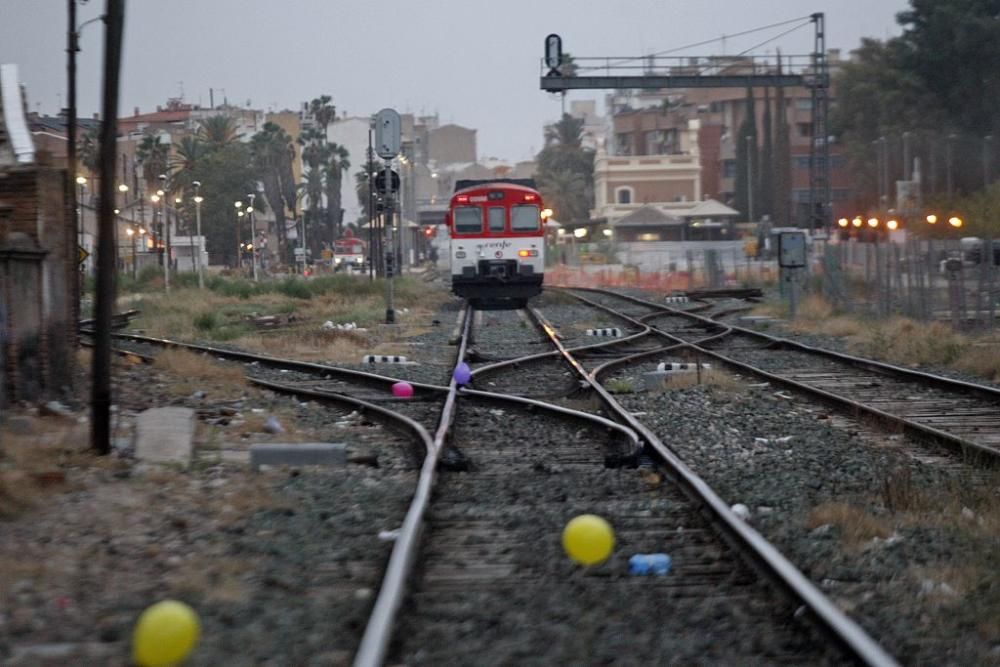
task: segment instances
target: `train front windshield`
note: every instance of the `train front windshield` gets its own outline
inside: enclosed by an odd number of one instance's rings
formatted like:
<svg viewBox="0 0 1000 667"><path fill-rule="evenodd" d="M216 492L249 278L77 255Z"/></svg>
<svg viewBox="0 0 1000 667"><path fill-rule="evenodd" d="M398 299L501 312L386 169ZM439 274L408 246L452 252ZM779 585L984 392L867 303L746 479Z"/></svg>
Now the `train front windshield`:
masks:
<svg viewBox="0 0 1000 667"><path fill-rule="evenodd" d="M456 232L465 234L478 233L482 232L482 209L475 206L464 206L456 209L455 212L454 224Z"/></svg>
<svg viewBox="0 0 1000 667"><path fill-rule="evenodd" d="M514 205L511 209L511 227L514 232L537 231L540 225L540 212L538 207L533 205Z"/></svg>

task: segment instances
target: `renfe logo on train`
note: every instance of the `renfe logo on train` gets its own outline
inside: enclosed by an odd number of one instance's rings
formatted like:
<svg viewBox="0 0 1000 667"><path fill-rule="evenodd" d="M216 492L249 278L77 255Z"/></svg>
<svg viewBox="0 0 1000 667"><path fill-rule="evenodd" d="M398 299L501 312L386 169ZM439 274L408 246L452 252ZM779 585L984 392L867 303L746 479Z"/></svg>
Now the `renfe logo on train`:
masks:
<svg viewBox="0 0 1000 667"><path fill-rule="evenodd" d="M504 241L499 241L477 244L477 249L484 248L497 248L504 249L509 247L513 244L507 240L502 240Z"/></svg>

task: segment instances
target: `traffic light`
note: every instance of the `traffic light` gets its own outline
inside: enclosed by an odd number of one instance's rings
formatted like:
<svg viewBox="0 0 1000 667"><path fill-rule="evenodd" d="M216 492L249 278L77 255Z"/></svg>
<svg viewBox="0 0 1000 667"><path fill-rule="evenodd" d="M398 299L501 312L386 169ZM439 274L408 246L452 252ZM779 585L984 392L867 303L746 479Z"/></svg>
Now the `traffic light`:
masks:
<svg viewBox="0 0 1000 667"><path fill-rule="evenodd" d="M423 231L424 236L429 239L435 237L435 228L432 226L426 226Z"/></svg>

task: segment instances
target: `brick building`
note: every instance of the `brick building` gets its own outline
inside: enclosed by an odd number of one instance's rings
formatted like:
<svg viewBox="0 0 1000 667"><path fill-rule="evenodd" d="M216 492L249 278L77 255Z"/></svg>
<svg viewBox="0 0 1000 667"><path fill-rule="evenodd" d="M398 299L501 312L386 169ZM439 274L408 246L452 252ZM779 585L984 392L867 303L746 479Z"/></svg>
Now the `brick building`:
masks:
<svg viewBox="0 0 1000 667"><path fill-rule="evenodd" d="M36 153L24 114L24 102L15 65L0 65L0 407L16 400L36 400L53 395L72 382L77 312L76 282L75 231L65 204L66 171L45 164L46 155Z"/></svg>

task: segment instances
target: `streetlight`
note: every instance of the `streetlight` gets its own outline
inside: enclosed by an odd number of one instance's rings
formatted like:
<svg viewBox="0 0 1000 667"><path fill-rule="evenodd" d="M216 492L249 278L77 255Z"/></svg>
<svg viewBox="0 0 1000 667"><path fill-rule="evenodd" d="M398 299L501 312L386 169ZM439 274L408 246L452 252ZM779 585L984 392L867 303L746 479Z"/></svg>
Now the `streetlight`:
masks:
<svg viewBox="0 0 1000 667"><path fill-rule="evenodd" d="M852 221L852 225L856 228L858 228L862 227L863 223L863 221L860 216L856 216Z"/></svg>
<svg viewBox="0 0 1000 667"><path fill-rule="evenodd" d="M242 270L242 253L241 228L242 218L244 214L242 210L243 205L243 201L235 201L234 205L237 215L236 221L237 223L236 228L237 250L237 270Z"/></svg>
<svg viewBox="0 0 1000 667"><path fill-rule="evenodd" d="M848 227L850 223L848 219L846 218L840 218L838 221L838 225L842 228L844 228Z"/></svg>
<svg viewBox="0 0 1000 667"><path fill-rule="evenodd" d="M956 228L962 227L964 223L962 219L956 216L953 216L948 219L949 224Z"/></svg>
<svg viewBox="0 0 1000 667"><path fill-rule="evenodd" d="M161 183L161 187L157 192L161 199L161 223L164 227L164 251L163 258L165 291L169 292L170 288L171 258L171 231L166 209L167 175L161 173L158 177Z"/></svg>
<svg viewBox="0 0 1000 667"><path fill-rule="evenodd" d="M874 217L867 219L867 223L869 227L873 228L877 228L879 224L879 220Z"/></svg>
<svg viewBox="0 0 1000 667"><path fill-rule="evenodd" d="M256 240L256 231L254 226L253 203L256 196L254 193L248 193L249 204L246 209L249 217L251 242L250 243L252 269L252 273L254 282L258 282L256 253L258 252L254 249L254 244Z"/></svg>
<svg viewBox="0 0 1000 667"><path fill-rule="evenodd" d="M894 219L891 219L886 222L886 226L888 230L894 231L898 229L899 225L898 221Z"/></svg>
<svg viewBox="0 0 1000 667"><path fill-rule="evenodd" d="M201 181L193 181L193 185L195 193L194 200L196 207L197 259L197 268L199 289L204 289L202 262L201 222L200 208L203 198L200 194Z"/></svg>
<svg viewBox="0 0 1000 667"><path fill-rule="evenodd" d="M937 216L933 214L930 214L926 216L926 222L929 224L936 224L938 220Z"/></svg>

